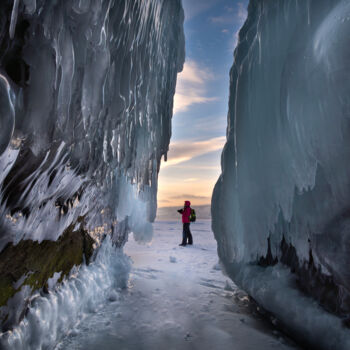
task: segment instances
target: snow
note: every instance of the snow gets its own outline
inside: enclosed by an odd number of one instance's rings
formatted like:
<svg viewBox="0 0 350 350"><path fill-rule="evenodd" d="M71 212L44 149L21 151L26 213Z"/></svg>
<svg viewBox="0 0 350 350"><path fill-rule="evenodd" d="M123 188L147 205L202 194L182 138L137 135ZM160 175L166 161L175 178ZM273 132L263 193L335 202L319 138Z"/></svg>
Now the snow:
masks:
<svg viewBox="0 0 350 350"><path fill-rule="evenodd" d="M125 253L130 256L133 262L127 289L119 292L102 307L79 324L56 348L57 350L70 349L143 349L229 349L246 350L257 349L264 350L273 349L284 350L296 348L279 332L255 314L255 307L248 301L248 297L223 275L217 265L216 244L210 228L210 220L191 224L194 241L194 246L179 247L182 237L182 226L181 222L155 222L154 227L154 238L149 244L137 244L131 234L125 248ZM172 262L172 258L176 259L176 263Z"/></svg>
<svg viewBox="0 0 350 350"><path fill-rule="evenodd" d="M280 258L282 237L295 248L299 266L308 265L310 247L315 265L324 274L330 276L340 291L332 301L345 317L349 316L350 310L349 297L350 293L349 264L349 246L350 150L348 142L350 137L349 120L349 59L350 1L336 0L299 1L291 0L262 1L250 0L247 20L240 32L233 65L230 74L230 93L228 119L227 140L222 156L222 173L214 189L212 201L213 228L218 244L219 255L231 277L266 309L277 312L277 316L289 323L291 328L295 329L294 321L300 321L300 328L309 328L308 338L320 349L320 339L333 338L345 332L339 319L335 318L332 327L326 327L330 320L324 313L324 322L318 322L318 310L311 311L314 300L293 298L289 304L287 296L295 292L284 277L279 278L280 266L275 266L275 273L271 273L266 296L261 289L260 279L267 271L257 268L254 274L248 272L268 250L268 238L270 239L272 256ZM306 300L310 305L310 311L304 316L311 318L307 321L301 317L287 319L288 315L306 307ZM268 296L275 292L282 295L272 301ZM306 278L303 283L312 283L312 278Z"/></svg>

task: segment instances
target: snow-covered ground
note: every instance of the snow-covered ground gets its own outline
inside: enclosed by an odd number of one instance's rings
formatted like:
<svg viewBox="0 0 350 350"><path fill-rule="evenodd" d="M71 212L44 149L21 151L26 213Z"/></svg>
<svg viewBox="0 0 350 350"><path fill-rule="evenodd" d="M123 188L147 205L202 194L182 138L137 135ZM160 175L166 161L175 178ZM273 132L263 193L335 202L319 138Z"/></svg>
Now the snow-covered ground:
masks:
<svg viewBox="0 0 350 350"><path fill-rule="evenodd" d="M128 288L110 296L108 302L90 316L86 318L58 345L57 349L139 349L233 349L238 350L297 349L287 339L255 313L255 306L250 303L246 294L241 291L221 272L216 253L216 242L211 231L209 219L191 225L194 241L194 246L178 247L181 240L181 222L155 222L154 227L154 237L152 243L147 245L138 245L131 235L125 249L126 254L132 258L133 265Z"/></svg>

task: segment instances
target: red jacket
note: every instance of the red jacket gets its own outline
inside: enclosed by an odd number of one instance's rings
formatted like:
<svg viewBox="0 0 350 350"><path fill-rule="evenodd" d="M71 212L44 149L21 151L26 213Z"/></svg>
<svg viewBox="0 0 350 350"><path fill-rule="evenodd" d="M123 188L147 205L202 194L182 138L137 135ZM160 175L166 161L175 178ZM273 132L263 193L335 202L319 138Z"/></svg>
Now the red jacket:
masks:
<svg viewBox="0 0 350 350"><path fill-rule="evenodd" d="M182 212L182 222L185 223L190 223L191 208L190 207L190 201L185 201L185 206Z"/></svg>

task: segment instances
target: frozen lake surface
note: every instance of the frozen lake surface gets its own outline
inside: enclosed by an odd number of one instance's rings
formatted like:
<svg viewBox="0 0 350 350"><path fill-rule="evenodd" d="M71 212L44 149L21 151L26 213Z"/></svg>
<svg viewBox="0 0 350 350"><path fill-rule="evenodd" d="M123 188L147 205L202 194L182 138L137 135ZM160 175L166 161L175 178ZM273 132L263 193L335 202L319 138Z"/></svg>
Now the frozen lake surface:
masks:
<svg viewBox="0 0 350 350"><path fill-rule="evenodd" d="M154 239L149 245L140 245L136 243L131 234L125 248L125 253L130 256L133 262L128 288L117 293L94 313L85 318L55 349L82 349L86 350L99 349L222 349L248 350L257 349L261 350L276 349L280 350L297 349L293 344L257 314L253 303L249 302L247 295L238 289L230 279L222 274L218 261L216 250L216 242L211 231L210 224L209 220L192 224L191 228L194 240L194 246L180 247L182 226L180 222L155 222L154 227Z"/></svg>

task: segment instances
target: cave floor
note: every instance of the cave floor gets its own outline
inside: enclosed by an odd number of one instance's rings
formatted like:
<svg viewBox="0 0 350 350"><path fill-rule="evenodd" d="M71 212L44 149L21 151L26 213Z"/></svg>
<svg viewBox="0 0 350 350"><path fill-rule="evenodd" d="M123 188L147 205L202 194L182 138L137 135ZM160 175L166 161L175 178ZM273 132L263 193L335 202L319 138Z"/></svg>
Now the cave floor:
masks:
<svg viewBox="0 0 350 350"><path fill-rule="evenodd" d="M239 350L298 349L295 345L256 312L256 306L250 301L245 293L239 290L229 278L223 275L219 265L216 250L216 244L210 226L210 221L202 221L191 225L194 242L194 246L178 247L181 240L181 222L155 222L153 242L146 245L138 245L131 235L125 247L125 253L131 257L133 264L128 289L120 291L115 300L109 300L97 311L85 319L58 345L56 349L107 349L202 349L232 349Z"/></svg>

